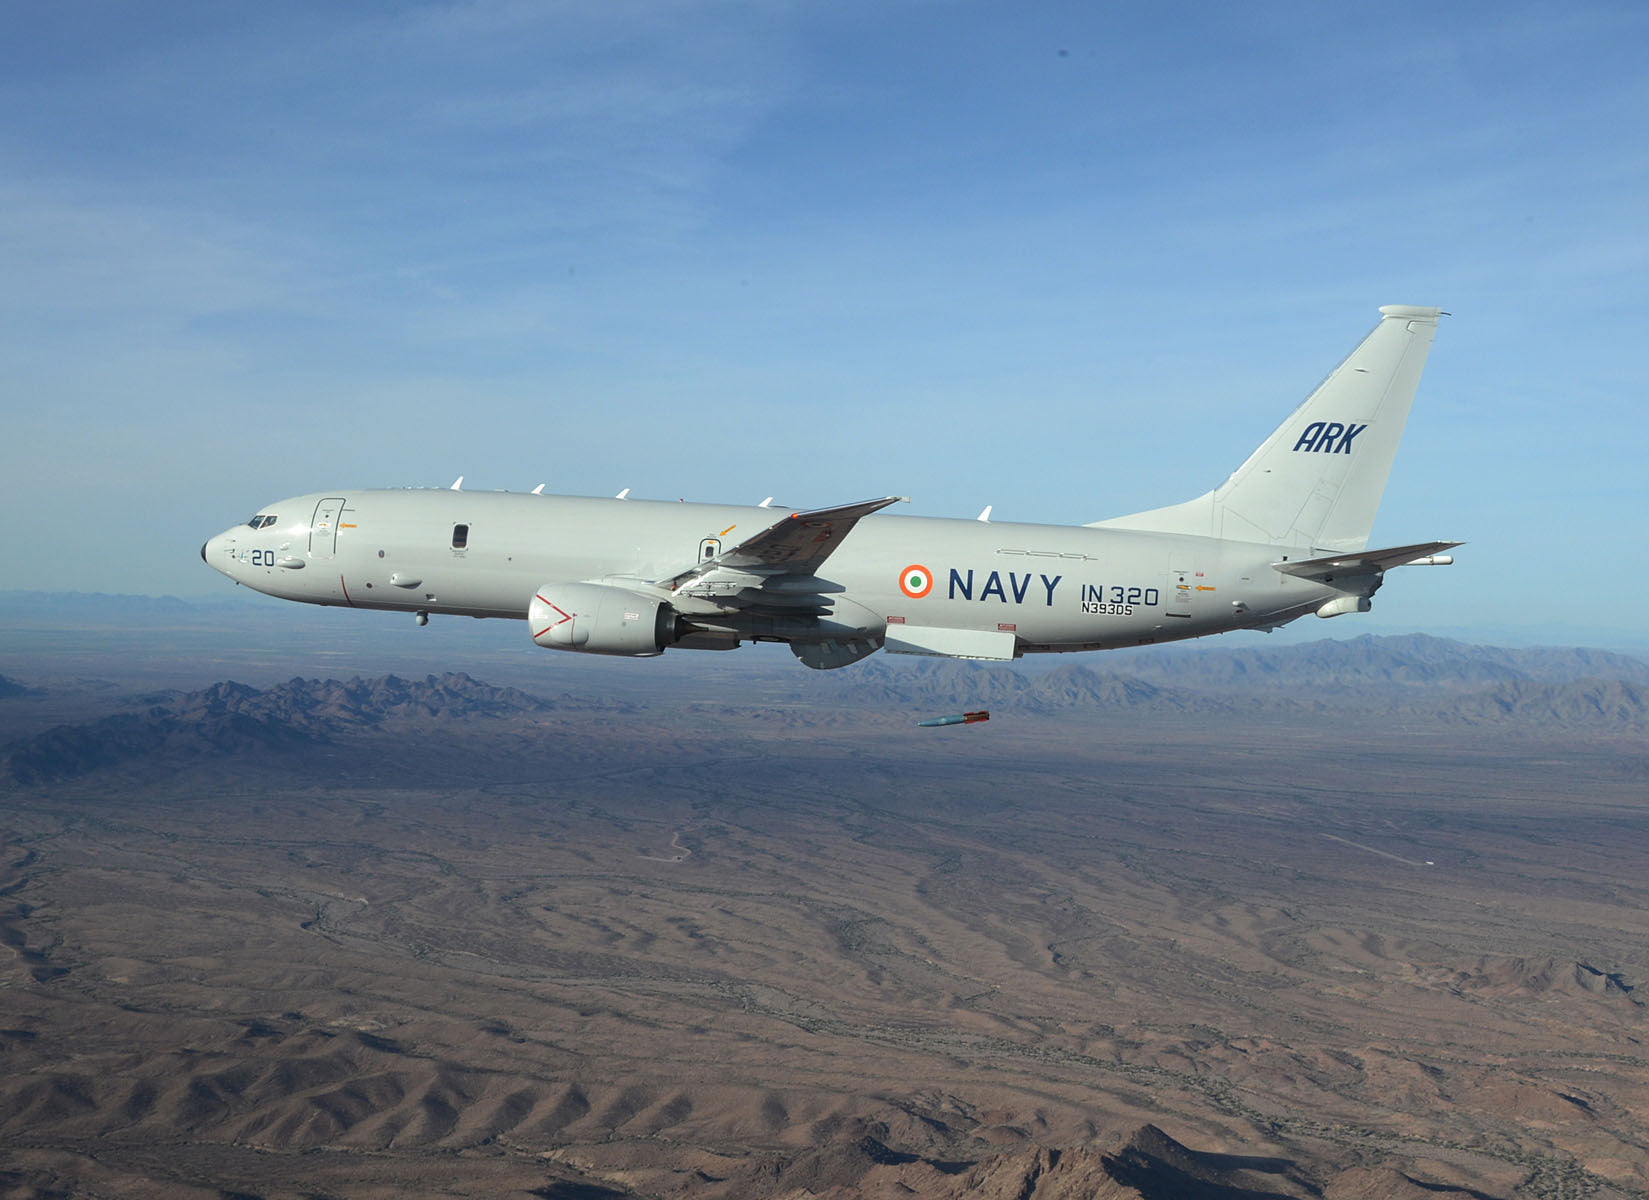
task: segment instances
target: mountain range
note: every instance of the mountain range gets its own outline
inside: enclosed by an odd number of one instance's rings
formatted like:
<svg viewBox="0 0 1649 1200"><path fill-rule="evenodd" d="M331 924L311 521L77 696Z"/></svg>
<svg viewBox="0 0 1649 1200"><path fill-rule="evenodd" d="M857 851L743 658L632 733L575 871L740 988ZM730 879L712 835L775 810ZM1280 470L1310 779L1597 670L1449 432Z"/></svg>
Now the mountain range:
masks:
<svg viewBox="0 0 1649 1200"><path fill-rule="evenodd" d="M184 759L259 749L279 750L322 744L387 725L403 728L412 723L542 713L556 705L512 688L492 687L460 672L411 681L391 675L369 680L294 680L264 690L233 682L221 682L199 691L154 693L136 698L141 706L80 723L64 724L6 746L0 756L4 772L15 782L27 785L74 777L123 762L162 755Z"/></svg>
<svg viewBox="0 0 1649 1200"><path fill-rule="evenodd" d="M1649 731L1649 662L1585 648L1517 650L1409 636L1321 642L1270 649L1188 650L1119 657L1114 672L1069 662L1041 670L930 659L879 658L841 672L754 671L763 704L804 704L812 708L955 710L986 708L1043 716L1136 715L1178 719L1303 720L1322 713L1356 712L1361 718L1452 726L1495 726L1606 735ZM517 689L491 686L462 672L409 680L394 675L345 681L296 678L266 689L225 681L197 691L170 691L134 696L128 709L81 722L67 722L0 748L0 771L15 784L40 784L158 755L182 760L262 749L279 753L372 732L389 733L480 718L523 718L562 708L604 707L641 712L657 701L628 702L612 695L547 700ZM22 705L41 691L0 675L0 702ZM727 708L757 704L744 696Z"/></svg>

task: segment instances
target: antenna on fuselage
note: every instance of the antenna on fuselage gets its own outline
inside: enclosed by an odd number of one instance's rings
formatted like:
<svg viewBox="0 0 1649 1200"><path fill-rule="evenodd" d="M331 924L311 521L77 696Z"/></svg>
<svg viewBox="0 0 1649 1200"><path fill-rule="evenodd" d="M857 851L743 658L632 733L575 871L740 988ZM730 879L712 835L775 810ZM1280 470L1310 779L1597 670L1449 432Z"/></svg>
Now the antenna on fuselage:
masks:
<svg viewBox="0 0 1649 1200"><path fill-rule="evenodd" d="M536 495L542 495L546 485L545 483L541 483L532 490L531 494Z"/></svg>
<svg viewBox="0 0 1649 1200"><path fill-rule="evenodd" d="M461 486L463 482L464 476L460 475L449 488L449 490L458 491L462 490Z"/></svg>
<svg viewBox="0 0 1649 1200"><path fill-rule="evenodd" d="M628 496L631 489L626 487L617 494L615 498L621 500L627 499Z"/></svg>

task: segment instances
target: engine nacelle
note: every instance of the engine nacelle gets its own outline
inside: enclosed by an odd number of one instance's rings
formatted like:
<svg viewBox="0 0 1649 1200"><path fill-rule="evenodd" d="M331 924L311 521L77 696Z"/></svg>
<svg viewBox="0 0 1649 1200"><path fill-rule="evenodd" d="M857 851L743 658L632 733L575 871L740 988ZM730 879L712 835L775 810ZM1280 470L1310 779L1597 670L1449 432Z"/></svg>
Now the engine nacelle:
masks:
<svg viewBox="0 0 1649 1200"><path fill-rule="evenodd" d="M1326 602L1316 610L1316 615L1322 618L1327 618L1354 613L1365 613L1371 611L1371 600L1365 596L1343 596L1336 599Z"/></svg>
<svg viewBox="0 0 1649 1200"><path fill-rule="evenodd" d="M597 654L639 657L659 655L674 640L675 612L667 603L626 589L587 583L544 584L534 595L528 611L529 628L533 641L541 647Z"/></svg>

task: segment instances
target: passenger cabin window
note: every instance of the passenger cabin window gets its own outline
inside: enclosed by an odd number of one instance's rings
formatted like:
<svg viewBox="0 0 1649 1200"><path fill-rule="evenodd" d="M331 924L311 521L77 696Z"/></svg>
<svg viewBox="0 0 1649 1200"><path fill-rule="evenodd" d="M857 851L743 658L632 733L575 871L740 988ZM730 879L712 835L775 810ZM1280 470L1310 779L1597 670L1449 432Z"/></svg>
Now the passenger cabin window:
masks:
<svg viewBox="0 0 1649 1200"><path fill-rule="evenodd" d="M469 526L465 524L458 524L453 527L452 545L453 549L466 549L469 530Z"/></svg>

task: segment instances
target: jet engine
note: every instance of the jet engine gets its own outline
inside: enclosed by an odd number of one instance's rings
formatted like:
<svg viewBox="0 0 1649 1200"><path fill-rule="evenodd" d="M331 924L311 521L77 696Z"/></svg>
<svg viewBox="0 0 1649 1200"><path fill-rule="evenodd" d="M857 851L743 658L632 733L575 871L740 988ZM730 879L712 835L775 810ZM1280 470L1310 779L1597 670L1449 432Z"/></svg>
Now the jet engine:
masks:
<svg viewBox="0 0 1649 1200"><path fill-rule="evenodd" d="M597 654L637 657L657 656L676 639L676 612L667 603L623 588L587 583L544 584L534 595L528 609L529 630L534 642L541 647Z"/></svg>

